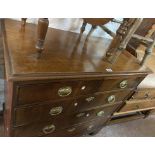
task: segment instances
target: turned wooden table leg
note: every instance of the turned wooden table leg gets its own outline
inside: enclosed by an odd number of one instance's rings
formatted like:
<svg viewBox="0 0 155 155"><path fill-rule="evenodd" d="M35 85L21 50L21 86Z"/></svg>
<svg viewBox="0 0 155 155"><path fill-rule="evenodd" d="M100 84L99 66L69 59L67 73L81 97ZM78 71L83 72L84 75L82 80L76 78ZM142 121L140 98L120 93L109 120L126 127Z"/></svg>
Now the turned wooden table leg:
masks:
<svg viewBox="0 0 155 155"><path fill-rule="evenodd" d="M36 46L37 52L41 53L44 49L44 43L46 35L48 28L49 22L48 18L41 18L38 20L38 24L37 37L37 41Z"/></svg>

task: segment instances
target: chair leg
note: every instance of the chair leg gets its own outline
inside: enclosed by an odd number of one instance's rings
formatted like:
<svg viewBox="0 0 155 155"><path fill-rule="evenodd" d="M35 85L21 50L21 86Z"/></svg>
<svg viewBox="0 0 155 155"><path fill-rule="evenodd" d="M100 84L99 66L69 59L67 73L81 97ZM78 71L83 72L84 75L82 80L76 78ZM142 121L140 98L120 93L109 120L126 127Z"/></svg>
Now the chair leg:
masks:
<svg viewBox="0 0 155 155"><path fill-rule="evenodd" d="M145 63L147 59L151 54L153 51L155 44L155 37L151 45L146 49L145 54L141 62L142 67Z"/></svg>
<svg viewBox="0 0 155 155"><path fill-rule="evenodd" d="M80 34L82 34L85 30L85 28L87 24L86 22L83 22L82 26L80 30Z"/></svg>
<svg viewBox="0 0 155 155"><path fill-rule="evenodd" d="M48 28L49 22L48 18L40 18L38 21L38 26L37 35L37 39L36 48L38 53L42 53L42 52L44 49L44 43Z"/></svg>
<svg viewBox="0 0 155 155"><path fill-rule="evenodd" d="M22 27L25 27L27 18L21 18L22 21L21 24Z"/></svg>
<svg viewBox="0 0 155 155"><path fill-rule="evenodd" d="M87 41L88 39L92 33L93 33L96 28L96 26L92 25L92 26L86 38Z"/></svg>

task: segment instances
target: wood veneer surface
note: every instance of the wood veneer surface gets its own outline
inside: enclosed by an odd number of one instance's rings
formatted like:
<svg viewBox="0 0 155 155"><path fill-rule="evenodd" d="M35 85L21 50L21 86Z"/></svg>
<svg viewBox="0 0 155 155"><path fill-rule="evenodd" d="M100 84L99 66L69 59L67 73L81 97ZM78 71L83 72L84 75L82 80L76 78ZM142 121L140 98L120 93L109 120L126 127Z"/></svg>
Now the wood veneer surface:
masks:
<svg viewBox="0 0 155 155"><path fill-rule="evenodd" d="M77 74L81 75L97 74L108 75L107 69L111 68L112 72L109 73L113 74L124 72L147 72L151 71L145 68L147 67L141 67L137 59L132 56L132 55L125 51L120 56L118 60L115 64L111 64L103 60L106 50L110 42L109 40L93 37L89 39L89 41L84 43L85 37L86 36L82 36L81 41L77 42L79 35L75 33L49 28L46 39L45 44L45 50L39 59L37 57L37 53L35 48L36 38L36 34L37 26L33 24L27 24L24 32L21 29L20 22L12 20L6 19L5 21L6 33L7 34L3 33L5 41L7 42L5 48L8 53L4 55L10 58L5 60L9 62L5 64L9 67L6 67L7 72L10 72L9 77L21 75L26 76L32 76L34 73L36 77L42 74L58 75L61 74L68 75L73 74L71 75Z"/></svg>

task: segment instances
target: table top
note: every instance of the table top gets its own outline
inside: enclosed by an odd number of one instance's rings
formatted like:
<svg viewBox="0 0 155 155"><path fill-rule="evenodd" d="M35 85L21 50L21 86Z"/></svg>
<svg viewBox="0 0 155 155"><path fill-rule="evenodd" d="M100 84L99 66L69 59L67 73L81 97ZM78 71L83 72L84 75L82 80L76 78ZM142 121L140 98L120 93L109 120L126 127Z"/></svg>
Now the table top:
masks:
<svg viewBox="0 0 155 155"><path fill-rule="evenodd" d="M110 44L110 40L98 37L90 37L88 41L85 41L86 37L84 34L79 41L79 34L51 28L48 29L48 31L45 42L45 49L39 59L35 47L37 31L37 25L27 23L25 29L26 30L21 30L21 22L9 19L5 19L5 28L2 21L2 34L4 41L4 51L7 77L12 79L19 78L32 78L30 77L45 78L45 77L52 78L62 76L62 75L68 77L72 76L76 77L87 76L108 76L126 74L147 74L151 71L147 67L139 65L139 62L136 58L126 51L121 54L116 62L112 64L106 61L105 56L106 50L109 44Z"/></svg>

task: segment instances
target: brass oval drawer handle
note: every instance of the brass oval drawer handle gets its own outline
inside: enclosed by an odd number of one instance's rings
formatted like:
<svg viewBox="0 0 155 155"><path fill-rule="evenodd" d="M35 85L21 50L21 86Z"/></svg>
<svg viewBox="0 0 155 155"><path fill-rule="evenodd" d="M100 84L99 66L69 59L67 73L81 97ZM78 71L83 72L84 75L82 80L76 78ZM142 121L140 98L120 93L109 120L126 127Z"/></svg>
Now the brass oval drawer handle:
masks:
<svg viewBox="0 0 155 155"><path fill-rule="evenodd" d="M85 116L85 113L83 112L78 114L77 113L76 117L81 117Z"/></svg>
<svg viewBox="0 0 155 155"><path fill-rule="evenodd" d="M120 82L120 88L123 89L127 87L128 85L128 81L126 80L122 80L124 81Z"/></svg>
<svg viewBox="0 0 155 155"><path fill-rule="evenodd" d="M53 116L56 115L60 115L58 114L62 113L63 109L63 107L59 106L61 107L55 107L50 110L49 114Z"/></svg>
<svg viewBox="0 0 155 155"><path fill-rule="evenodd" d="M43 128L43 132L44 134L48 134L54 132L55 130L55 125L51 124L51 125L46 126Z"/></svg>
<svg viewBox="0 0 155 155"><path fill-rule="evenodd" d="M89 102L95 99L96 98L92 96L85 99L88 103Z"/></svg>
<svg viewBox="0 0 155 155"><path fill-rule="evenodd" d="M69 132L73 132L77 129L74 127L67 130Z"/></svg>
<svg viewBox="0 0 155 155"><path fill-rule="evenodd" d="M65 87L59 88L58 93L58 94L60 97L64 97L69 96L72 92L72 88L68 86L69 87Z"/></svg>
<svg viewBox="0 0 155 155"><path fill-rule="evenodd" d="M97 114L97 116L102 117L103 116L105 112L103 111L99 111Z"/></svg>
<svg viewBox="0 0 155 155"><path fill-rule="evenodd" d="M108 103L114 103L116 99L115 95L112 95L108 97Z"/></svg>
<svg viewBox="0 0 155 155"><path fill-rule="evenodd" d="M81 89L81 90L85 90L86 86L82 86Z"/></svg>

